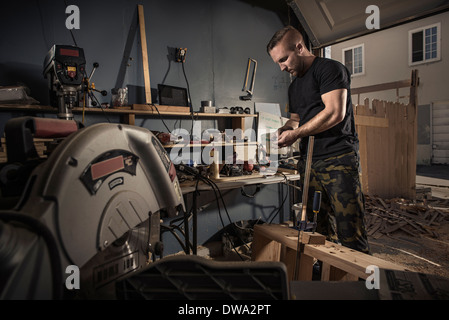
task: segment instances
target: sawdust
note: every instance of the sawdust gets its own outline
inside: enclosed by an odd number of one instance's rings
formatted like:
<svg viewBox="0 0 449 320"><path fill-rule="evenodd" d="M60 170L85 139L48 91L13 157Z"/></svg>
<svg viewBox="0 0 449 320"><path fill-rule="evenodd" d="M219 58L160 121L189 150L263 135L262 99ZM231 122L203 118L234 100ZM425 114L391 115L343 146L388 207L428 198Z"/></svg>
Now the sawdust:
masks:
<svg viewBox="0 0 449 320"><path fill-rule="evenodd" d="M438 224L427 227L430 232L426 233L411 235L410 233L399 230L391 234L383 235L379 237L368 237L372 255L380 258L403 266L411 271L434 275L449 278L449 219L445 218L438 222ZM449 209L446 201L443 204L439 203L439 207Z"/></svg>

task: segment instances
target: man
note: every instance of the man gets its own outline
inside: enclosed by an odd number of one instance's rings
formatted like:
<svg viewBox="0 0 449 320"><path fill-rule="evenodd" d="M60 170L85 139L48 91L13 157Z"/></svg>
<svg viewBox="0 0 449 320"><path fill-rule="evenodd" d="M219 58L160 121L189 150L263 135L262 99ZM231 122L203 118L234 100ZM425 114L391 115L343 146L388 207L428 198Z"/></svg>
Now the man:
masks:
<svg viewBox="0 0 449 320"><path fill-rule="evenodd" d="M290 26L278 31L267 45L267 51L273 60L281 69L296 77L289 87L289 105L290 119L278 132L278 147L289 146L300 138L301 159L298 164L299 172L304 173L308 141L308 136L314 136L313 157L311 172L309 195L313 195L315 191L322 191L321 211L318 215L317 231L327 236L329 240L339 242L345 246L369 254L369 249L364 222L365 204L359 177L359 144L355 126L350 91L350 74L346 67L336 61L315 56L309 52L299 31ZM309 196L307 208L312 208L313 199Z"/></svg>

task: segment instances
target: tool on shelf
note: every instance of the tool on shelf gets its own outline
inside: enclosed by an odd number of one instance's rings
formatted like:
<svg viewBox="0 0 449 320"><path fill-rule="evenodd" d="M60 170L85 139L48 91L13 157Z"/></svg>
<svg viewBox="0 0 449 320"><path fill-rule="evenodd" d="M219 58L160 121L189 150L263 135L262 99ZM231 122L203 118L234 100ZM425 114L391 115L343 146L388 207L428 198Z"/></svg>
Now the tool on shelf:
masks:
<svg viewBox="0 0 449 320"><path fill-rule="evenodd" d="M242 91L247 92L247 96L239 96L240 100L247 101L251 100L254 92L254 86L257 68L257 61L249 57L248 62L247 69L244 84ZM250 88L248 90L248 80L251 67L252 64L254 64L253 69L251 84Z"/></svg>

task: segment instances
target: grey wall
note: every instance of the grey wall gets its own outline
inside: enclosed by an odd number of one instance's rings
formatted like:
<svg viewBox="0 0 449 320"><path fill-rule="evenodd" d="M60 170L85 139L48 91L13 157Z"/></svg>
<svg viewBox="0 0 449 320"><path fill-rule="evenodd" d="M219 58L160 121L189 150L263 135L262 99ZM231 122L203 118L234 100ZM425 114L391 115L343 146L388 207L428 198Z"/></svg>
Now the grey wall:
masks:
<svg viewBox="0 0 449 320"><path fill-rule="evenodd" d="M80 10L80 29L72 31L79 47L84 49L87 61L87 72L90 73L94 61L101 65L94 75L93 81L98 89L109 91L107 98L96 95L101 102L109 102L111 98L110 90L123 80L123 85L144 87L142 59L139 32L130 32L137 24L137 3L144 6L151 86L157 89L157 84L162 83L175 86L187 87L181 64L172 61L170 48L183 47L187 48L185 71L189 82L194 111L199 110L201 100L213 100L217 107L246 106L258 102L279 103L283 112L287 101L287 88L290 81L287 73L283 74L266 53L266 44L277 29L284 25L276 13L238 0L149 0L135 1L115 0L111 1L75 0L66 3L77 5ZM31 90L31 96L45 105L49 103L46 81L42 74L44 57L53 44L73 44L69 30L65 28L66 5L63 1L39 0L32 1L16 0L3 3L0 12L0 87L24 82ZM279 203L278 187L273 186L255 198L248 204L248 198L233 197L227 200L233 219L256 219L270 214ZM247 62L250 57L259 61L253 101L244 103L240 99ZM210 226L202 228L208 232L199 237L204 240L220 228L214 208L198 223ZM136 124L152 130L165 130L160 120L137 117ZM0 132L4 131L5 120L21 114L15 113L0 113ZM86 125L107 121L102 115L86 117ZM122 58L128 49L130 59L125 61L127 71L120 77ZM172 120L166 120L169 128L180 125ZM182 126L190 128L190 121L182 121ZM203 130L216 124L205 122ZM108 116L111 121L118 122L118 117ZM76 115L76 120L81 120L81 115Z"/></svg>
<svg viewBox="0 0 449 320"><path fill-rule="evenodd" d="M81 19L80 30L73 30L78 46L84 48L89 74L94 61L100 65L93 78L96 88L109 91L108 97L97 96L101 102L109 102L111 98L110 90L120 83L133 87L144 87L144 82L139 30L130 31L137 23L137 4L144 5L151 87L155 89L159 83L187 87L181 64L172 62L171 48L187 47L185 70L189 82L194 110L199 110L201 100L214 100L216 107L244 105L238 98L241 94L248 57L259 61L253 102L273 102L285 106L287 100L286 87L290 81L278 69L266 53L265 47L274 32L283 25L275 13L237 0L165 0L127 1L123 0L107 1L78 0L67 2L79 6ZM0 20L0 85L14 85L20 81L30 87L32 96L43 104L49 104L45 80L42 74L44 56L53 44L73 44L69 31L65 26L65 5L63 1L40 0L30 1L19 0L2 4ZM127 49L132 60L125 60L129 64L123 77L119 76L122 59ZM145 101L131 95L131 102L141 103Z"/></svg>

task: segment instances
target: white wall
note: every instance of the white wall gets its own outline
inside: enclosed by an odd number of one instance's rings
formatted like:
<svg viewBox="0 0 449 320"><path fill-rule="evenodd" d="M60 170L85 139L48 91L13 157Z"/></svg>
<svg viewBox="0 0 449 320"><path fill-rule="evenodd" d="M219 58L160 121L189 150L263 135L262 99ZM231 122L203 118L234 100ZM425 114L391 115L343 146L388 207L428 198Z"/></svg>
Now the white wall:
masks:
<svg viewBox="0 0 449 320"><path fill-rule="evenodd" d="M380 31L332 46L331 51L331 58L343 62L342 50L346 48L364 44L365 60L365 74L360 76L353 76L352 83L353 88L402 80L410 79L412 70L416 69L420 80L418 91L418 106L430 105L435 101L449 100L449 88L447 83L449 67L449 41L447 41L449 33L449 11L437 15L385 30ZM410 66L408 61L409 51L409 31L414 29L430 25L441 22L441 60L436 62ZM431 152L431 145L418 144L418 151L417 164L430 164ZM395 89L381 93L374 93L367 95L361 95L361 104L364 97L396 101L396 94ZM399 96L408 96L410 91L406 88L400 90ZM419 123L421 128L429 129L430 123ZM407 103L409 98L404 98L399 101ZM357 104L357 97L353 95L353 102ZM380 12L380 19L382 19L382 12ZM418 131L418 135L423 133Z"/></svg>

